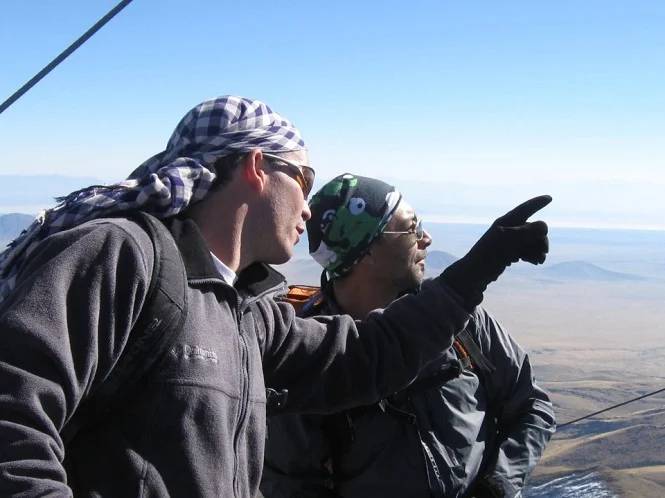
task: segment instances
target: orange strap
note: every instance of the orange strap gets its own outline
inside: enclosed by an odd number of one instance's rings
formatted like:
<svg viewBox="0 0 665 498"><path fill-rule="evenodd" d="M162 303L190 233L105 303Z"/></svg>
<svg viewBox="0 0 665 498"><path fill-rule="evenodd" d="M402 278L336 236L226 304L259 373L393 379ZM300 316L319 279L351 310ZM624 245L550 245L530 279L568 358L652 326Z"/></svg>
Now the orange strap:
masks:
<svg viewBox="0 0 665 498"><path fill-rule="evenodd" d="M290 285L287 293L279 298L281 301L290 303L296 310L297 313L303 308L306 303L320 292L320 287L316 286L296 285Z"/></svg>
<svg viewBox="0 0 665 498"><path fill-rule="evenodd" d="M470 356L468 352L468 351L459 340L458 338L454 338L453 346L457 351L461 359L469 358ZM474 366L472 362L469 366L470 370L474 368Z"/></svg>

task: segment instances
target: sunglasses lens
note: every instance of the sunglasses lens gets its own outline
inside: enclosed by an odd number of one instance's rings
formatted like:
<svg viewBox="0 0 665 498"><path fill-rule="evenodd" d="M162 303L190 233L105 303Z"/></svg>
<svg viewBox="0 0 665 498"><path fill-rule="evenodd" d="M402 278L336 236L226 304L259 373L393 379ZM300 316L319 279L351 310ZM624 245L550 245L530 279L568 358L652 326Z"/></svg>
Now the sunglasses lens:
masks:
<svg viewBox="0 0 665 498"><path fill-rule="evenodd" d="M309 194L313 186L315 177L315 173L313 169L308 167L302 167L301 170L303 178L305 182L305 186L303 188L306 198Z"/></svg>
<svg viewBox="0 0 665 498"><path fill-rule="evenodd" d="M306 182L304 178L301 174L300 174L296 174L295 178L298 184L304 192L307 188Z"/></svg>
<svg viewBox="0 0 665 498"><path fill-rule="evenodd" d="M422 224L422 220L419 220L416 226L415 235L416 233L417 240L421 240L423 238L424 234L424 232Z"/></svg>

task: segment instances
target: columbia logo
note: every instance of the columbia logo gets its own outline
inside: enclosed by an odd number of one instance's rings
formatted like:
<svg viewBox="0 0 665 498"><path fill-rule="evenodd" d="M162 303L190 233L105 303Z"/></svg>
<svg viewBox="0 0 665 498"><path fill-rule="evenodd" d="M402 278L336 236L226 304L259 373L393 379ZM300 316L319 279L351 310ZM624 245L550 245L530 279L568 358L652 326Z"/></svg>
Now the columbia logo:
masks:
<svg viewBox="0 0 665 498"><path fill-rule="evenodd" d="M192 346L184 344L177 344L172 350L172 354L181 359L200 359L217 363L218 359L217 355L214 351L203 348L197 345L196 346Z"/></svg>

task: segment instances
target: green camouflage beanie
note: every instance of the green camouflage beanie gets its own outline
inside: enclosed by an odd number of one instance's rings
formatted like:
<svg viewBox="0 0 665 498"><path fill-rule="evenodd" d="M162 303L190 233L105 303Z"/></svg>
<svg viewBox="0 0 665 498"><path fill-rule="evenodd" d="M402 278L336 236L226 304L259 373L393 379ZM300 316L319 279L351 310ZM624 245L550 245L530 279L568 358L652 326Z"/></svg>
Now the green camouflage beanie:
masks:
<svg viewBox="0 0 665 498"><path fill-rule="evenodd" d="M381 233L397 208L402 196L394 187L379 180L346 173L335 178L323 186L312 198L309 205L313 216L306 222L309 242L309 253L328 273L330 278L343 276L361 259L366 255L372 243Z"/></svg>

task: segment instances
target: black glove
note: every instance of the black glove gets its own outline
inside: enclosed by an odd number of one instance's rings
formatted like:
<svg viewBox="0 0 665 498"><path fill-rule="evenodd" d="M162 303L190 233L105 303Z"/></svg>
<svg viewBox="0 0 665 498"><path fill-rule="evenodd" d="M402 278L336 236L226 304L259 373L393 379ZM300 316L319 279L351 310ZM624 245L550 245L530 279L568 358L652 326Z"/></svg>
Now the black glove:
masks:
<svg viewBox="0 0 665 498"><path fill-rule="evenodd" d="M469 496L469 498L502 498L507 496L500 484L497 480L486 476L486 477L478 481L472 492Z"/></svg>
<svg viewBox="0 0 665 498"><path fill-rule="evenodd" d="M474 491L470 496L469 494L469 498L496 498L486 487L482 486L477 486L474 490Z"/></svg>
<svg viewBox="0 0 665 498"><path fill-rule="evenodd" d="M552 198L547 194L529 200L497 219L466 255L445 269L441 276L445 283L458 293L465 300L465 307L470 313L483 299L483 293L491 282L495 281L511 263L521 260L534 264L542 264L545 260L549 248L547 224L543 221L527 222L528 218L551 202Z"/></svg>

